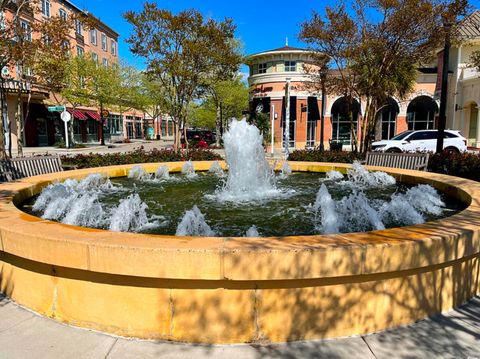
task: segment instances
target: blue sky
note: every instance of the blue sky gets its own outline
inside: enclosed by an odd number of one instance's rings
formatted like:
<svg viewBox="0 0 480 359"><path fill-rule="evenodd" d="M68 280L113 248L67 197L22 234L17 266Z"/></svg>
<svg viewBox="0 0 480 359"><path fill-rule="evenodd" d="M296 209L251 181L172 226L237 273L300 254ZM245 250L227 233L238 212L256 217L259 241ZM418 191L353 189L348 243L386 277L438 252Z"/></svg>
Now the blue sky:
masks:
<svg viewBox="0 0 480 359"><path fill-rule="evenodd" d="M304 46L297 39L301 23L310 18L313 8L321 14L326 5L335 5L339 1L331 0L296 0L292 1L278 0L274 2L253 0L234 1L227 0L156 0L158 6L176 12L190 8L195 8L208 17L220 20L226 17L232 17L237 26L237 37L241 39L244 45L244 54L250 54L284 46L286 36L290 46L299 47ZM144 66L143 61L130 53L128 45L124 42L131 32L130 26L123 18L122 14L128 10L141 11L144 0L72 0L76 5L89 11L120 33L119 56L130 64L140 68ZM480 0L471 0L470 4L476 9L480 8Z"/></svg>

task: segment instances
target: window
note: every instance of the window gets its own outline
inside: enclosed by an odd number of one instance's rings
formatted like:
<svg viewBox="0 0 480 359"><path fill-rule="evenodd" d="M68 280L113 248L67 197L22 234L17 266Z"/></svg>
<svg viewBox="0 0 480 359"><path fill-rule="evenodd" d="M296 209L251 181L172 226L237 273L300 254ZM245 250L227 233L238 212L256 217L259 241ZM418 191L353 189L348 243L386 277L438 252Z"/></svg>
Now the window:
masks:
<svg viewBox="0 0 480 359"><path fill-rule="evenodd" d="M82 35L82 25L80 21L80 20L76 19L78 20L75 20L75 30L76 34L81 35Z"/></svg>
<svg viewBox="0 0 480 359"><path fill-rule="evenodd" d="M47 35L49 34L43 34L42 38L45 45L47 46L51 45L51 38Z"/></svg>
<svg viewBox="0 0 480 359"><path fill-rule="evenodd" d="M113 40L111 40L111 54L115 56L116 56L116 42Z"/></svg>
<svg viewBox="0 0 480 359"><path fill-rule="evenodd" d="M82 47L78 46L77 47L77 56L79 57L83 57L84 53L84 49Z"/></svg>
<svg viewBox="0 0 480 359"><path fill-rule="evenodd" d="M92 60L97 63L98 63L98 55L96 53L92 53Z"/></svg>
<svg viewBox="0 0 480 359"><path fill-rule="evenodd" d="M92 29L90 32L90 40L91 44L95 45L96 47L97 43L97 31L96 29Z"/></svg>
<svg viewBox="0 0 480 359"><path fill-rule="evenodd" d="M104 66L108 66L108 59L104 58L103 58L102 62Z"/></svg>
<svg viewBox="0 0 480 359"><path fill-rule="evenodd" d="M50 5L50 0L42 0L41 3L42 10L42 14L47 17L50 17L50 9L51 3Z"/></svg>
<svg viewBox="0 0 480 359"><path fill-rule="evenodd" d="M27 22L22 20L21 22L21 26L23 33L23 39L27 41L32 41L32 33L30 24Z"/></svg>
<svg viewBox="0 0 480 359"><path fill-rule="evenodd" d="M107 51L107 38L105 34L103 32L102 34L102 38L101 36L102 42L102 49L105 51Z"/></svg>
<svg viewBox="0 0 480 359"><path fill-rule="evenodd" d="M296 70L296 61L285 61L285 72L295 72Z"/></svg>
<svg viewBox="0 0 480 359"><path fill-rule="evenodd" d="M59 9L59 15L60 19L62 19L64 21L68 20L67 19L67 12L63 9Z"/></svg>
<svg viewBox="0 0 480 359"><path fill-rule="evenodd" d="M110 114L110 115L107 120L108 127L109 131L109 133L115 135L122 134L123 132L123 125L122 116L120 115L116 115Z"/></svg>
<svg viewBox="0 0 480 359"><path fill-rule="evenodd" d="M259 74L263 74L267 72L267 63L262 63L258 65L258 72Z"/></svg>

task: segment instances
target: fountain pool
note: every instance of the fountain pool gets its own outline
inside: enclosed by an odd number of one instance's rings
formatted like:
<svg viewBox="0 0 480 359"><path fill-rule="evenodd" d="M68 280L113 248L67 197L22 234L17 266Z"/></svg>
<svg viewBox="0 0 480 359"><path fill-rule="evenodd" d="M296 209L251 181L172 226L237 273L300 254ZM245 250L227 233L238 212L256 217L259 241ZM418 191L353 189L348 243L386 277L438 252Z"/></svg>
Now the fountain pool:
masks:
<svg viewBox="0 0 480 359"><path fill-rule="evenodd" d="M171 163L116 166L43 175L0 185L0 291L17 302L41 314L66 323L129 337L209 343L274 342L317 339L368 333L409 323L460 305L480 291L480 184L469 180L424 172L382 168L362 168L357 165L291 162L288 167L278 162L275 171L284 170L281 179L272 172L259 149L258 131L241 121L234 144L251 137L252 148L240 150L259 161L244 161L234 154L228 173L223 173L226 163L202 162ZM296 223L293 213L284 212L275 220L256 222L256 214L244 221L230 219L231 213L214 215L214 207L241 208L244 215L256 202L260 212L272 203L295 197L296 192L309 199L296 206L308 228ZM176 185L194 187L204 182L205 186L190 196L192 201L185 203L175 198ZM170 214L162 210L161 197L170 192L171 207L178 203L179 212ZM37 195L34 206L45 218L26 213L19 207ZM144 194L150 192L157 188L158 213L149 212L154 206ZM354 233L337 233L353 222L357 226ZM449 209L449 198L462 205ZM151 234L158 228L165 228L164 234ZM377 188L372 197L366 196L370 188ZM228 221L236 224L227 230ZM212 208L203 207L209 200ZM298 226L299 232L288 232Z"/></svg>

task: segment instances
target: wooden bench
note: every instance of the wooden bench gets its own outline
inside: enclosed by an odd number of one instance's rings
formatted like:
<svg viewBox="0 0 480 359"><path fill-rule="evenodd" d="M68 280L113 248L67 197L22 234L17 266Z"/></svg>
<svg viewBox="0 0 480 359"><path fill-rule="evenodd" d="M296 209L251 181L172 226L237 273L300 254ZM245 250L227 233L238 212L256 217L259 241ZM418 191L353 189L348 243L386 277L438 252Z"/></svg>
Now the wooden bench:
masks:
<svg viewBox="0 0 480 359"><path fill-rule="evenodd" d="M366 156L365 165L387 167L406 169L417 170L422 170L427 171L429 158L429 153L395 153L373 152L369 152Z"/></svg>
<svg viewBox="0 0 480 359"><path fill-rule="evenodd" d="M36 157L29 157L0 160L0 182L7 182L16 180L27 177L63 171L61 160L59 156L40 156Z"/></svg>

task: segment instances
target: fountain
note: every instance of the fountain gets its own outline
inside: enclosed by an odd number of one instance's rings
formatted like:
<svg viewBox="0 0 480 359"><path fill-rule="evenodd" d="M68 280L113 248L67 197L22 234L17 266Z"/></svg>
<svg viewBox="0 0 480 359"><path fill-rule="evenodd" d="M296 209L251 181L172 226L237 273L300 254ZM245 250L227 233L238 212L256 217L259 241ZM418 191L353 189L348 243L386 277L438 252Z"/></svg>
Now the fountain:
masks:
<svg viewBox="0 0 480 359"><path fill-rule="evenodd" d="M225 138L228 169L227 177L218 176L220 164L212 162L156 163L70 171L24 179L0 186L0 290L14 300L41 314L66 323L123 336L200 343L284 342L364 334L413 322L463 303L480 291L477 279L480 257L480 184L463 179L424 172L391 169L386 173L370 172L359 164L288 163L295 174L278 180L264 157L259 131L244 120L233 123Z"/></svg>
<svg viewBox="0 0 480 359"><path fill-rule="evenodd" d="M266 159L263 144L263 139L258 129L253 125L248 124L245 118L240 121L233 120L230 125L230 129L224 135L224 141L225 151L228 167L228 174L226 182L223 186L217 193L217 199L224 201L249 201L263 199L269 197L276 196L280 193L275 186L274 175Z"/></svg>

